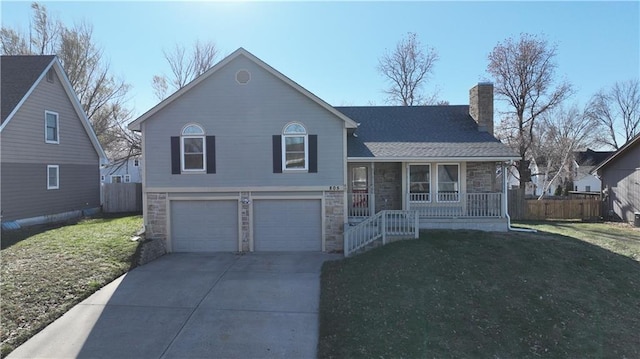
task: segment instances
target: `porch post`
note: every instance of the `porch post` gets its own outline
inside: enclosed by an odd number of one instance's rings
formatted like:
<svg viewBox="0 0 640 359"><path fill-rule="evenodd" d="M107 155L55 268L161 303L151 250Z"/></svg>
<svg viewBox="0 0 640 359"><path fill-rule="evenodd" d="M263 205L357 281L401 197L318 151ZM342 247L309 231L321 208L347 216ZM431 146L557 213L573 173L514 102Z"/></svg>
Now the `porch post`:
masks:
<svg viewBox="0 0 640 359"><path fill-rule="evenodd" d="M369 216L371 217L375 215L375 196L375 162L370 162L370 168L371 172L370 181L369 205Z"/></svg>
<svg viewBox="0 0 640 359"><path fill-rule="evenodd" d="M501 204L502 210L501 216L506 218L506 215L508 207L508 201L507 194L508 192L507 187L508 181L507 177L510 173L507 173L507 166L505 166L505 162L502 162L501 167L502 165L502 171L503 175L502 178L503 182L502 191L502 195L503 199Z"/></svg>

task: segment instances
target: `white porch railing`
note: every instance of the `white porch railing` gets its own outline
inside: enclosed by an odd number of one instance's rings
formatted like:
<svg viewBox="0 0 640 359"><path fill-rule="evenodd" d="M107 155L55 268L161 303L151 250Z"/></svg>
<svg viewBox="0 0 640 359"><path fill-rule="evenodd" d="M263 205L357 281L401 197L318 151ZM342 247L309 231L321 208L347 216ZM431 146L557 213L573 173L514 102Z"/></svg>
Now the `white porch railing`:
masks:
<svg viewBox="0 0 640 359"><path fill-rule="evenodd" d="M353 193L348 193L348 205L349 217L369 217L371 213L370 209L371 199L371 195L368 193L361 193L355 192Z"/></svg>
<svg viewBox="0 0 640 359"><path fill-rule="evenodd" d="M502 193L437 193L438 201L429 201L424 199L425 194L419 194L423 197L417 197L412 194L409 197L409 209L417 211L420 217L425 218L467 217L484 218L494 218L503 216L502 201Z"/></svg>
<svg viewBox="0 0 640 359"><path fill-rule="evenodd" d="M387 243L387 236L414 238L418 238L419 230L419 219L416 211L394 210L384 210L352 227L347 224L344 237L344 256L346 257L381 238L383 245Z"/></svg>

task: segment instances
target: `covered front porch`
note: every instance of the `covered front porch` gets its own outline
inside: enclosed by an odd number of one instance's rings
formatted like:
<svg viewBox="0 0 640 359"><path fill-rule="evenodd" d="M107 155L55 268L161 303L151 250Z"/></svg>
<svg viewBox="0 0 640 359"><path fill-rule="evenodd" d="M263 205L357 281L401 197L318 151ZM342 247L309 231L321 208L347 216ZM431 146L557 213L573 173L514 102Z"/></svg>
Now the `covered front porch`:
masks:
<svg viewBox="0 0 640 359"><path fill-rule="evenodd" d="M420 228L467 229L474 229L496 231L506 231L508 227L505 211L506 204L502 181L496 177L502 164L498 162L434 162L348 162L348 180L347 208L350 224L354 225L370 217L383 210L405 210L416 211Z"/></svg>

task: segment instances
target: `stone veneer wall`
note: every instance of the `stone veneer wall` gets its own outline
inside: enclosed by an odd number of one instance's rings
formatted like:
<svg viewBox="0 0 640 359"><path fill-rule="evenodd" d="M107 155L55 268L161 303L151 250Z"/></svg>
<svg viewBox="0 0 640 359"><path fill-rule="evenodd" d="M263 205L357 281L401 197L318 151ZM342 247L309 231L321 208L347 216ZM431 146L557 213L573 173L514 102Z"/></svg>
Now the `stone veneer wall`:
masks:
<svg viewBox="0 0 640 359"><path fill-rule="evenodd" d="M496 168L494 162L468 162L466 165L467 169L466 171L467 177L466 184L468 193L501 192L497 186L496 179Z"/></svg>
<svg viewBox="0 0 640 359"><path fill-rule="evenodd" d="M241 243L243 252L248 252L250 249L250 196L250 192L240 192L241 204L240 202L241 210Z"/></svg>
<svg viewBox="0 0 640 359"><path fill-rule="evenodd" d="M343 250L344 230L345 215L344 210L344 192L324 192L325 214L325 252L335 252Z"/></svg>
<svg viewBox="0 0 640 359"><path fill-rule="evenodd" d="M376 163L374 173L375 211L376 213L382 210L398 210L402 209L402 163Z"/></svg>
<svg viewBox="0 0 640 359"><path fill-rule="evenodd" d="M146 210L147 221L145 229L145 238L154 240L158 239L166 241L167 237L167 215L166 211L167 205L167 193L147 193L147 212Z"/></svg>

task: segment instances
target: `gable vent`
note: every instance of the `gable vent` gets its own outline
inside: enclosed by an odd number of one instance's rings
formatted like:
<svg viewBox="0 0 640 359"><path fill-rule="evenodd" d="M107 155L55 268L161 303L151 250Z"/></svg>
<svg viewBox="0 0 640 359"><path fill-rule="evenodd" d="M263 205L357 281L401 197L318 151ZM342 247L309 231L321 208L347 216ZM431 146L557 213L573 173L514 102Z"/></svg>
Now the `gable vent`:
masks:
<svg viewBox="0 0 640 359"><path fill-rule="evenodd" d="M239 70L236 74L236 81L240 84L245 84L249 82L251 78L249 71L242 69L244 70Z"/></svg>

